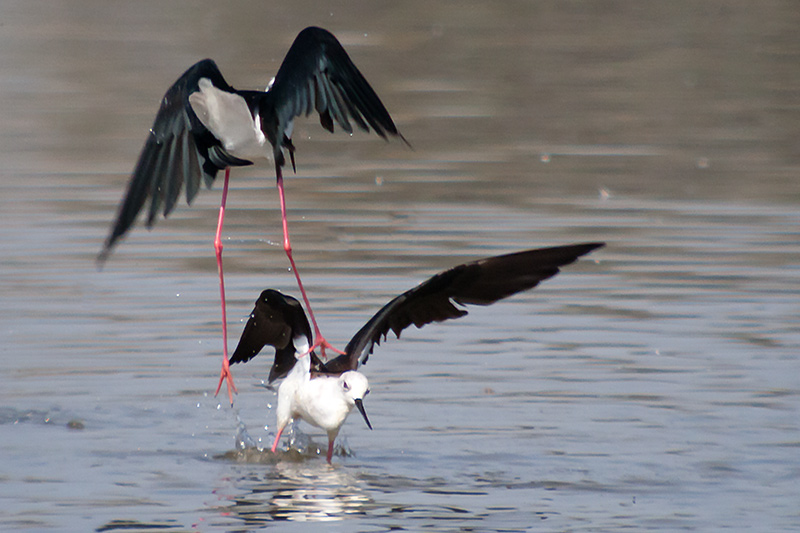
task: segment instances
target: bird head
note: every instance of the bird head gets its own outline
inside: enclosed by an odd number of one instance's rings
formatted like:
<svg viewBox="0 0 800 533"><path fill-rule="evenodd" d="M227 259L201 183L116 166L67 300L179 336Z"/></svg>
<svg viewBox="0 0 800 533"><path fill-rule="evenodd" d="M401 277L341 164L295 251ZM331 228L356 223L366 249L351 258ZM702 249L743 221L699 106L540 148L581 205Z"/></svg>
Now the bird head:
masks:
<svg viewBox="0 0 800 533"><path fill-rule="evenodd" d="M342 374L339 379L339 384L345 397L347 402L351 407L355 405L363 417L368 427L372 428L363 405L363 399L369 392L369 385L366 376L356 371L349 371Z"/></svg>

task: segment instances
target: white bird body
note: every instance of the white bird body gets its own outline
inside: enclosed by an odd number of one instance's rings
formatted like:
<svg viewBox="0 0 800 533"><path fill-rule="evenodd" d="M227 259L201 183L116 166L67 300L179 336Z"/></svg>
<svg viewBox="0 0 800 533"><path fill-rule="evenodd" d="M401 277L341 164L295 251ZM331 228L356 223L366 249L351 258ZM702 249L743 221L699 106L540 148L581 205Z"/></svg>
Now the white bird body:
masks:
<svg viewBox="0 0 800 533"><path fill-rule="evenodd" d="M354 398L361 398L368 389L368 383L365 377L357 372L351 371L338 377L319 376L314 379L308 379L301 388L296 389L293 414L318 428L325 430L331 441L337 436L340 428L355 405ZM357 377L361 386L359 395L347 394L353 389L345 390L343 385L347 379L355 381ZM307 361L301 365L309 376L310 374Z"/></svg>
<svg viewBox="0 0 800 533"><path fill-rule="evenodd" d="M296 337L294 341L298 347L295 354L296 362L278 388L278 403L276 411L277 423L277 432L272 452L276 449L280 436L289 422L295 419L301 419L310 424L326 431L329 441L327 459L330 463L333 450L333 444L343 424L352 410L369 392L368 379L358 371L347 371L338 376L330 375L311 375L311 357L308 351L308 343L304 338ZM363 406L359 405L360 410L369 425Z"/></svg>
<svg viewBox="0 0 800 533"><path fill-rule="evenodd" d="M310 358L306 355L298 358L298 362L279 386L278 394L277 422L279 430L284 428L291 419L301 419L310 424L326 431L330 441L335 439L342 425L355 405L355 399L362 399L368 390L368 382L365 376L359 372L351 371L344 373L340 376L316 376L312 378L310 370Z"/></svg>

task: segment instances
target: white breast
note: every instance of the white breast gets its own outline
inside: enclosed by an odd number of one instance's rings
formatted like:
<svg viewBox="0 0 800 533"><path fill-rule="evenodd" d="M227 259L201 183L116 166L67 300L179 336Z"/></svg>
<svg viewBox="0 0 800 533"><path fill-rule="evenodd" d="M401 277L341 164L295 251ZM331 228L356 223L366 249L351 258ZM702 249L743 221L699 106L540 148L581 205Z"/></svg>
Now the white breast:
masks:
<svg viewBox="0 0 800 533"><path fill-rule="evenodd" d="M307 382L296 391L295 415L313 425L323 429L329 433L334 432L334 437L352 409L341 392L337 377L318 377Z"/></svg>

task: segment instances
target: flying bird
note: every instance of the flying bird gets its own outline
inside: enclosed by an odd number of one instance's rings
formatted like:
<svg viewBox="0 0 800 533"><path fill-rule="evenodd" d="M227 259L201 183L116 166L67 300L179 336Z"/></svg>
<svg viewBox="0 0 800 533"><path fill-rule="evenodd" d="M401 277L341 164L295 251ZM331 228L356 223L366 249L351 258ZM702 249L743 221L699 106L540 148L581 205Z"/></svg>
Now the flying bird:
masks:
<svg viewBox="0 0 800 533"><path fill-rule="evenodd" d="M334 441L347 417L354 407L360 411L368 427L372 429L363 404L364 397L369 393L369 384L365 375L358 371L359 366L365 364L373 350L391 331L399 338L401 332L412 324L418 328L431 323L461 317L467 314L466 305L488 305L522 291L532 289L542 281L555 276L561 267L572 263L582 256L604 245L604 243L586 243L525 251L492 257L460 265L440 273L412 289L394 298L372 317L352 338L341 355L327 362L320 359L312 349L311 328L299 300L271 289L263 290L245 326L238 345L229 362L233 364L251 360L268 344L276 349L268 383L284 378L278 389L277 432L271 451L276 451L282 432L292 419L301 419L326 431L328 438L327 462L331 463Z"/></svg>
<svg viewBox="0 0 800 533"><path fill-rule="evenodd" d="M166 218L174 208L184 188L187 205L191 203L203 183L210 189L220 169L225 171L221 202L214 245L218 269L222 314L223 344L223 362L217 393L226 379L230 401L236 389L228 366L226 313L221 240L231 167L251 165L256 160L273 158L282 217L283 245L313 325L316 341L324 356L326 348L334 349L321 334L293 258L288 229L282 171L288 151L292 166L296 171L292 133L295 118L317 112L323 128L333 133L335 124L348 133L353 133L353 124L365 131L373 130L381 137L396 136L408 143L398 131L384 105L333 34L321 28L309 27L299 33L266 91L235 89L227 83L213 59L205 59L190 67L166 92L130 180L107 239L98 257L98 265L103 264L120 238L128 232L149 199L145 225L151 229L161 213Z"/></svg>

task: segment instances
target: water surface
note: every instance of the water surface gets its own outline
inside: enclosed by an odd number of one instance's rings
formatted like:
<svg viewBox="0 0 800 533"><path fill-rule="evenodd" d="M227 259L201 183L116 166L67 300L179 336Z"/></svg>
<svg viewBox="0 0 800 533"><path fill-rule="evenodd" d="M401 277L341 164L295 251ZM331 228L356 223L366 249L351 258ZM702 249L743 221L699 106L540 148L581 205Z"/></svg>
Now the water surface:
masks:
<svg viewBox="0 0 800 533"><path fill-rule="evenodd" d="M797 373L800 342L800 153L797 148L798 12L793 2L680 2L662 5L631 2L462 2L457 4L298 2L290 9L260 2L80 2L7 2L0 28L0 97L6 117L0 138L2 330L4 371L0 376L0 525L7 530L86 530L251 531L275 526L303 532L325 527L343 531L439 531L800 529L800 386ZM270 358L233 367L239 392L233 409L214 395L222 350L212 243L219 186L148 231L137 227L99 272L93 263L164 90L192 62L210 55L236 88L265 86L297 31L311 23L335 31L384 101L413 150L363 134L329 136L312 118L295 127L299 174L286 180L295 255L326 336L340 346L387 300L441 270L470 259L541 246L601 240L609 244L535 290L453 322L410 331L382 345L364 368L373 389L366 403L375 431L354 417L345 424L332 468L316 452L326 438L308 426L296 428L292 452L262 453L273 437L275 394L264 387ZM272 170L264 165L234 171L225 234L225 261L232 349L256 297L266 287L297 293L280 246L279 211Z"/></svg>

